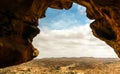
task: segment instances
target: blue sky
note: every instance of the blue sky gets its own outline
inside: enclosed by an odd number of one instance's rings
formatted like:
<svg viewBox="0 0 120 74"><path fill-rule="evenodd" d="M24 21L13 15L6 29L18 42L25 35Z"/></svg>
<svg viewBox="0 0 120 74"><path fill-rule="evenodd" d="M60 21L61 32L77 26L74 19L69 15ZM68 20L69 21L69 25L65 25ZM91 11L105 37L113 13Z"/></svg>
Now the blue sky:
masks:
<svg viewBox="0 0 120 74"><path fill-rule="evenodd" d="M77 4L74 4L72 8L68 10L62 9L64 10L60 10L48 8L46 12L46 18L41 19L40 22L40 26L41 28L45 26L46 26L50 29L55 29L59 30L73 27L74 26L84 25L88 23L89 20L87 19L85 11L86 11L85 7L78 6ZM59 22L60 23L55 23L55 22Z"/></svg>
<svg viewBox="0 0 120 74"><path fill-rule="evenodd" d="M60 10L48 8L46 12L46 17L39 20L39 28L41 29L41 33L37 35L37 37L33 39L33 44L36 48L40 50L40 54L37 58L57 57L94 57L111 58L115 58L117 57L115 53L111 47L110 47L102 41L98 39L93 36L91 30L89 26L90 22L94 21L93 20L89 20L86 16L86 12L85 14L86 9L83 7L79 5L75 4L73 4L73 7L71 9L67 10Z"/></svg>

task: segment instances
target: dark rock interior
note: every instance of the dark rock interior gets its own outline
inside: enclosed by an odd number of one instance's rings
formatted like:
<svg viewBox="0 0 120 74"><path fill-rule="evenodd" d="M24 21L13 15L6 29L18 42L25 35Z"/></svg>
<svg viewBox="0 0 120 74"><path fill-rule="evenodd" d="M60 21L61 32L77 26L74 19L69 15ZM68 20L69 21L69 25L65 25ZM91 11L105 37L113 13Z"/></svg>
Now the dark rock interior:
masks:
<svg viewBox="0 0 120 74"><path fill-rule="evenodd" d="M95 37L96 37L104 41L110 46L112 47L118 56L119 58L120 56L120 13L120 0L2 0L0 3L0 60L0 68L5 67L22 63L31 60L39 54L38 50L32 45L32 41L33 39L40 31L38 27L38 20L39 18L43 18L45 17L45 13L48 7L58 9L68 9L72 7L73 2L86 7L87 17L90 19L94 19L95 21L90 24L90 26Z"/></svg>

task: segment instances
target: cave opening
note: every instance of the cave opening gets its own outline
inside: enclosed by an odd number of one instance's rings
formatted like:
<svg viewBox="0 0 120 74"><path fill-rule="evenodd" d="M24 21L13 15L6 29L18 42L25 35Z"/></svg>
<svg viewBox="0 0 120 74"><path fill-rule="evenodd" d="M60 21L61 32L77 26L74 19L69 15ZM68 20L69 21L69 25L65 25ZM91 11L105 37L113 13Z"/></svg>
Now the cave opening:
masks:
<svg viewBox="0 0 120 74"><path fill-rule="evenodd" d="M58 57L102 57L106 58L111 57L117 57L113 50L113 49L108 46L103 42L99 40L93 36L90 28L89 25L93 20L89 20L86 16L86 8L77 4L74 3L72 7L68 10L60 10L56 9L48 8L46 12L46 17L39 20L39 27L41 31L41 32L33 41L33 45L39 49L40 49L40 55L36 58Z"/></svg>

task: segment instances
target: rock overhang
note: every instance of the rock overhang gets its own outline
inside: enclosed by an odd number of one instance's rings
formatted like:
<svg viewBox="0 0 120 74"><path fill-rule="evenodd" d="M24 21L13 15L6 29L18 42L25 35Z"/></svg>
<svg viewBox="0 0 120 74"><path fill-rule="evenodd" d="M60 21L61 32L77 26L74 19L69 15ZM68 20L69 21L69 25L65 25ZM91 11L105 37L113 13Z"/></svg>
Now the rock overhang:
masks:
<svg viewBox="0 0 120 74"><path fill-rule="evenodd" d="M0 67L4 67L12 65L18 64L31 60L36 56L38 55L38 51L36 50L32 44L33 37L34 38L40 31L38 28L38 19L41 18L45 17L45 13L48 7L54 8L57 9L70 9L72 6L73 2L86 7L87 18L92 19L96 20L94 21L90 24L90 26L94 35L95 36L100 39L104 41L113 48L119 57L120 57L120 30L119 26L120 22L120 0L15 0L7 1L9 0L5 0L0 2L0 44L0 59L1 59L0 63Z"/></svg>

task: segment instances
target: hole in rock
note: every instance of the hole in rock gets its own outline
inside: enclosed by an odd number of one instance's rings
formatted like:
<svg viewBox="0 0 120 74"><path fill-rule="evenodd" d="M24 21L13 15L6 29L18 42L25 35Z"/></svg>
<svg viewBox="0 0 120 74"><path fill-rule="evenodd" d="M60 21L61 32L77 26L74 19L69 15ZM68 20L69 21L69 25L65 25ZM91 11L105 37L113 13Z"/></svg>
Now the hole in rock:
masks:
<svg viewBox="0 0 120 74"><path fill-rule="evenodd" d="M85 10L86 11L85 7L83 7L74 3L71 9L67 10L60 10L49 8L47 9L46 13L46 17L39 20L39 28L41 29L41 33L35 38L34 39L33 44L36 48L40 49L40 55L36 58L40 58L57 57L100 57L104 58L113 57L117 57L112 48L111 48L102 41L101 41L93 36L90 28L89 25L92 21L87 18Z"/></svg>

